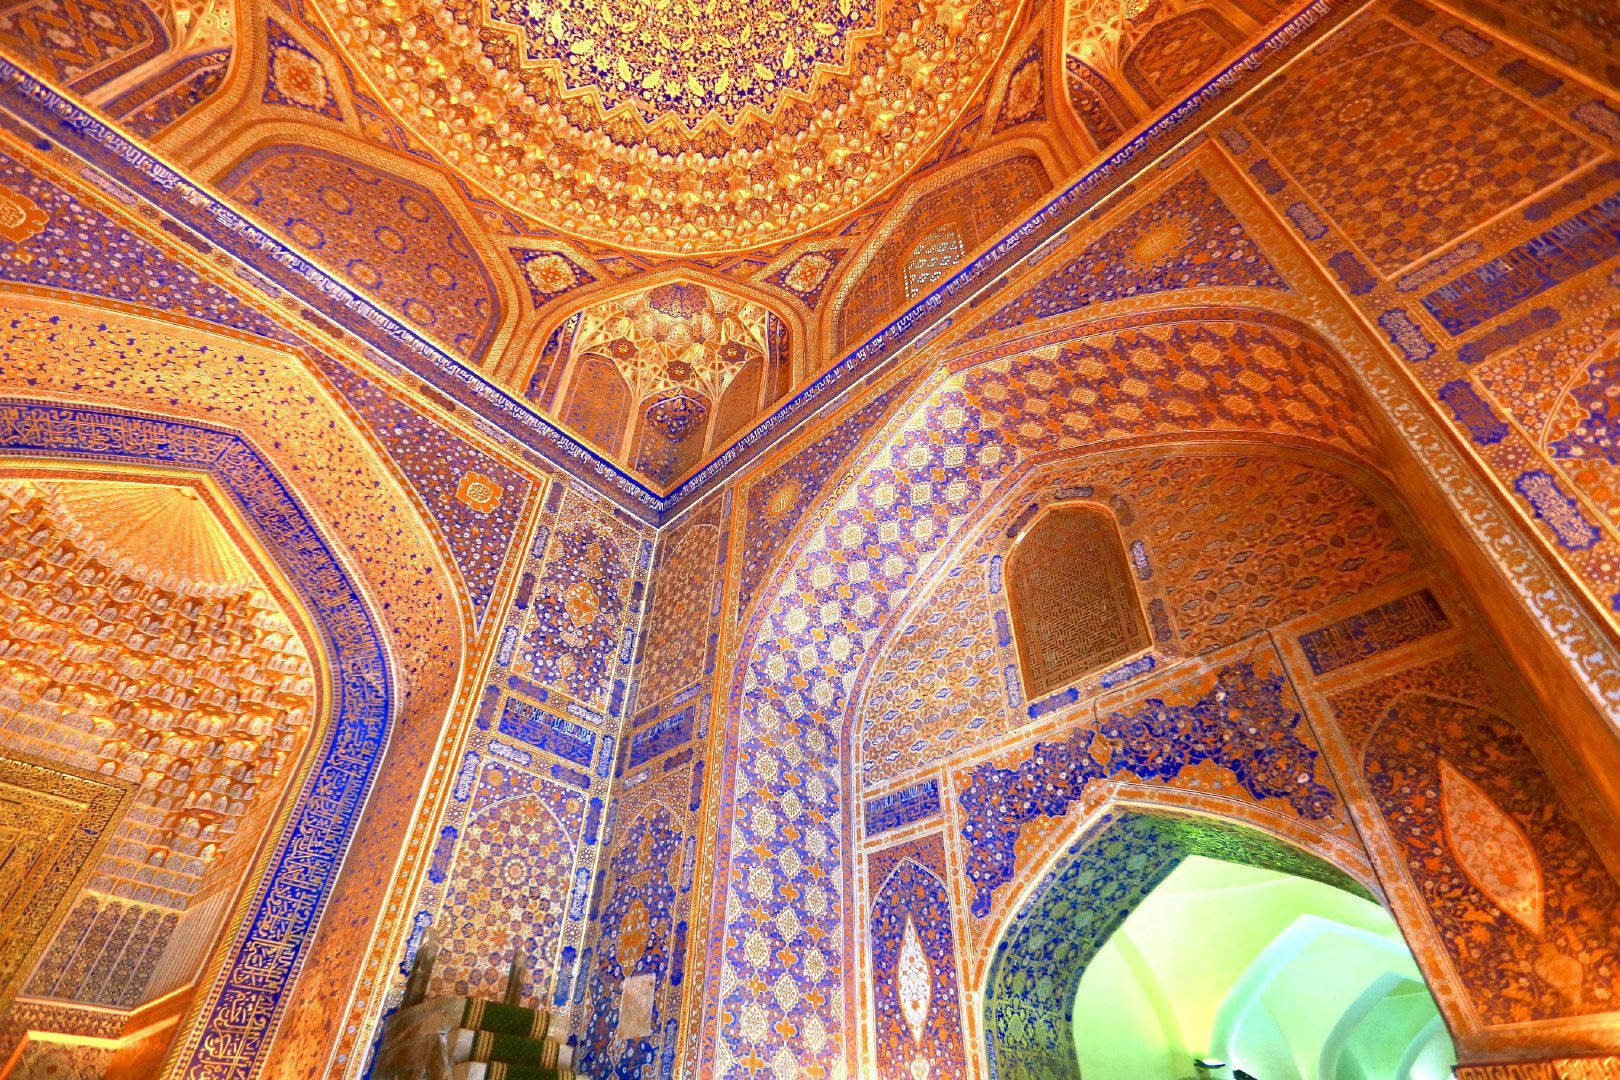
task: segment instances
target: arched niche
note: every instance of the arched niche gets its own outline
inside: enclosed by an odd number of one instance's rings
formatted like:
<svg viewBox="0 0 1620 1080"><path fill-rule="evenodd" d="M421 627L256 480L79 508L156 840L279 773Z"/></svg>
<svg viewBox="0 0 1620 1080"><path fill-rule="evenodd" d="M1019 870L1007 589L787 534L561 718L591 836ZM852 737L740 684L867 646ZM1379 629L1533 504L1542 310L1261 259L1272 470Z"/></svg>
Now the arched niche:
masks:
<svg viewBox="0 0 1620 1080"><path fill-rule="evenodd" d="M1504 545L1531 559L1529 544L1500 517L1486 531L1406 456L1416 443L1444 473L1457 461L1423 431L1408 434L1411 403L1387 382L1388 359L1353 326L1321 317L1304 303L1278 299L1266 307L1211 290L1194 303L1190 294L1103 312L1079 312L1049 319L1029 342L943 342L932 359L940 375L848 461L838 499L801 518L762 584L737 641L724 748L709 794L721 816L708 909L719 947L705 959L704 1007L715 1020L705 1037L805 1065L856 1067L846 1018L828 1003L859 990L832 965L813 981L777 955L783 942L851 940L851 905L837 906L820 888L816 907L800 906L785 927L749 901L745 884L788 845L816 859L853 860L853 843L826 821L851 820L852 728L859 720L859 686L864 668L931 575L959 549L968 528L1017 485L1032 463L1067 453L1147 441L1160 431L1186 439L1256 438L1345 456L1384 473L1401 499L1448 510L1425 515L1423 526L1459 565ZM766 943L759 978L817 993L797 1000L788 1032L782 1007L718 980L722 965L748 963L740 949L751 934ZM1178 385L1191 388L1173 400L1145 392L1153 380L1124 377L1134 363L1161 369L1167 358L1177 365ZM794 782L815 801L794 801L793 835L782 829L783 759L792 754ZM1257 384L1245 356L1273 358L1275 390ZM1531 633L1556 642L1570 636L1543 621ZM1219 369L1228 363L1245 367L1244 384L1228 382ZM1403 921L1421 914L1411 901L1391 895ZM1566 593L1553 592L1552 603L1574 613ZM1559 686L1575 684L1566 667ZM1454 980L1437 968L1441 987ZM744 1030L743 1008L756 1022Z"/></svg>
<svg viewBox="0 0 1620 1080"><path fill-rule="evenodd" d="M117 467L191 471L206 474L235 505L311 615L327 667L336 674L328 685L325 729L294 785L282 825L266 842L198 990L178 1053L195 1070L222 1065L221 1052L231 1053L230 1063L258 1059L268 1052L273 1022L245 1041L237 1037L235 1017L249 1009L273 1021L284 1008L307 952L312 931L337 881L341 859L355 833L388 741L394 705L393 678L378 624L351 573L323 535L323 531L256 448L235 432L192 422L168 420L93 406L71 407L14 397L4 405L12 422L0 444L0 457L81 460L91 447L97 459ZM289 924L304 930L294 939L287 934Z"/></svg>
<svg viewBox="0 0 1620 1080"><path fill-rule="evenodd" d="M1049 191L1059 169L1048 146L1040 140L1015 136L921 177L907 195L888 211L865 245L846 263L821 310L827 364L833 362L956 269L968 258L1010 226ZM930 281L918 283L919 292L909 293L911 278L907 268L917 251L925 251L938 239L941 247L928 256ZM959 244L961 251L946 263Z"/></svg>
<svg viewBox="0 0 1620 1080"><path fill-rule="evenodd" d="M1048 506L1018 539L1006 559L1004 575L1025 698L1034 700L1148 647L1152 640L1115 515L1100 505L1075 502Z"/></svg>
<svg viewBox="0 0 1620 1080"><path fill-rule="evenodd" d="M410 823L424 794L423 776L460 687L463 656L475 624L448 551L437 543L421 499L367 425L374 413L342 396L309 357L262 339L104 301L98 305L7 292L0 300L9 327L7 364L0 376L0 408L7 419L0 459L36 470L56 461L117 472L189 473L217 489L313 619L334 694L326 737L316 741L268 842L239 868L246 890L229 919L233 935L209 958L182 1027L191 1036L176 1053L205 1056L228 1044L239 1061L272 1075L320 1074L345 1021L361 1025L369 998L353 996L360 969L393 949L384 905ZM238 1037L223 1018L247 1011L263 1019L248 1036ZM94 356L99 382L84 386L81 362ZM275 958L242 986L255 954ZM270 911L295 917L292 937ZM245 363L255 378L238 377Z"/></svg>
<svg viewBox="0 0 1620 1080"><path fill-rule="evenodd" d="M803 346L797 320L790 320L757 289L669 272L638 278L632 285L592 291L589 299L563 316L545 340L528 383L530 398L595 448L661 489L670 487L766 414L791 391L796 349Z"/></svg>
<svg viewBox="0 0 1620 1080"><path fill-rule="evenodd" d="M132 788L128 810L96 831L99 847L70 897L72 912L61 927L38 925L23 994L33 998L134 1011L195 982L247 877L245 870L274 828L277 809L330 720L331 673L315 622L229 498L205 472L0 459L0 590L13 614L0 629L0 724L8 754L93 771L107 782Z"/></svg>

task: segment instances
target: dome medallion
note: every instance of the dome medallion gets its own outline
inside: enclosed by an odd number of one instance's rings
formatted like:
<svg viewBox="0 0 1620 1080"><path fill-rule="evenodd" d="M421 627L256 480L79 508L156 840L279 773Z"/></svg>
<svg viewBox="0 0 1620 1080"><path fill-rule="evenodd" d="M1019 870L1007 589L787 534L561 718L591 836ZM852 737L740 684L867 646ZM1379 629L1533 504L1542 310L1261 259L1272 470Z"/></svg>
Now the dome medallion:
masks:
<svg viewBox="0 0 1620 1080"><path fill-rule="evenodd" d="M960 115L1002 48L1018 5L996 0L317 0L351 62L378 87L397 117L447 162L521 212L588 239L647 252L694 254L741 250L791 238L857 209L910 171Z"/></svg>

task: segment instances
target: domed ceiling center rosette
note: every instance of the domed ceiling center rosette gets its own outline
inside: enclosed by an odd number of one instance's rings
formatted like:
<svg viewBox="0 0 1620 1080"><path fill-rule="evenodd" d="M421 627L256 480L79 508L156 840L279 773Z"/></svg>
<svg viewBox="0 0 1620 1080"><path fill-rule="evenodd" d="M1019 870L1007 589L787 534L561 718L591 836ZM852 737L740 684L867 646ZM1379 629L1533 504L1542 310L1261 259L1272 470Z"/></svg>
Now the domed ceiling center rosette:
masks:
<svg viewBox="0 0 1620 1080"><path fill-rule="evenodd" d="M991 0L318 0L350 60L369 76L400 120L451 165L522 212L588 239L649 252L714 254L780 241L828 223L873 199L912 169L960 115L1001 50L1018 5Z"/></svg>

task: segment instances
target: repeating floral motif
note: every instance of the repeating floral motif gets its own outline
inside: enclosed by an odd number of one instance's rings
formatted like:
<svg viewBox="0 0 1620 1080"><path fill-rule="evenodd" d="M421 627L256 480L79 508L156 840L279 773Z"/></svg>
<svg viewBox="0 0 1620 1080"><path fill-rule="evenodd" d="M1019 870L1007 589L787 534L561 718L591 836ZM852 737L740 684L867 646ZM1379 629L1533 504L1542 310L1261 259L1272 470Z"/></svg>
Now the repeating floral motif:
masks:
<svg viewBox="0 0 1620 1080"><path fill-rule="evenodd" d="M998 642L1009 644L1002 619L1000 634L989 603L987 569L981 562L967 561L937 585L925 605L878 661L863 708L861 730L861 778L867 786L904 775L949 753L1010 729L1007 689Z"/></svg>
<svg viewBox="0 0 1620 1080"><path fill-rule="evenodd" d="M747 487L742 501L747 508L740 556L738 608L746 609L760 583L806 509L824 492L843 462L912 386L903 381L880 391L806 447Z"/></svg>
<svg viewBox="0 0 1620 1080"><path fill-rule="evenodd" d="M317 353L321 368L368 425L431 511L464 579L480 626L487 616L493 590L505 564L532 484L520 472L462 439L343 366Z"/></svg>
<svg viewBox="0 0 1620 1080"><path fill-rule="evenodd" d="M971 336L978 337L1100 303L1141 294L1195 286L1228 285L1275 289L1285 288L1283 279L1201 174L1195 174L1171 188L1096 241L1064 258L1063 266L1015 298L999 305L995 314L978 325Z"/></svg>
<svg viewBox="0 0 1620 1080"><path fill-rule="evenodd" d="M1018 835L1025 823L1040 817L1062 817L1090 783L1124 774L1144 780L1168 781L1190 766L1210 761L1228 770L1254 799L1283 799L1303 820L1322 821L1338 814L1338 794L1319 778L1318 751L1301 730L1304 719L1283 675L1256 673L1253 664L1238 662L1217 669L1213 689L1189 705L1176 705L1153 697L1131 711L1110 713L1093 729L1081 728L1062 742L1035 743L1027 760L1014 769L979 766L960 799L966 821L961 830L969 852L965 875L973 888L971 911L980 918L989 914L994 890L1015 877Z"/></svg>
<svg viewBox="0 0 1620 1080"><path fill-rule="evenodd" d="M1497 1025L1615 1010L1615 983L1620 974L1620 890L1516 729L1498 714L1478 705L1418 691L1402 694L1386 707L1367 744L1362 765L1381 814L1400 849L1444 947L1487 1023ZM1509 889L1501 875L1535 873L1533 866L1516 871L1492 865L1514 858L1514 849L1493 841L1481 867L1473 853L1480 839L1457 832L1448 818L1444 773L1451 769L1506 818L1540 865L1539 918L1528 920L1521 887Z"/></svg>
<svg viewBox="0 0 1620 1080"><path fill-rule="evenodd" d="M900 1077L923 1075L941 1080L961 1080L968 1075L959 1002L956 950L942 840L937 834L873 854L868 863L874 893L869 924L879 1076Z"/></svg>
<svg viewBox="0 0 1620 1080"><path fill-rule="evenodd" d="M782 552L808 507L843 478L835 475L847 463L849 448L830 450L824 457L804 455L747 491L760 494L759 507L741 498L737 532L745 531L756 546L749 563L739 575L753 575L738 588L743 611L759 595L771 567L780 565L785 585L769 590L761 610L761 630L745 642L743 660L758 659L761 665L770 663L770 651L780 651L780 665L754 678L751 691L762 699L735 703L733 708L746 711L744 717L727 716L728 721L739 721L738 745L734 749L743 756L734 767L744 779L727 791L742 805L733 819L733 805L722 806L721 848L735 842L737 849L768 847L770 859L759 859L771 876L762 896L741 901L744 921L754 919L769 947L765 966L747 972L739 992L736 983L726 984L725 971L718 972L716 997L730 994L733 1003L765 1001L760 1011L717 1010L693 1041L719 1031L721 1040L731 1037L724 1025L740 1018L765 1026L755 1040L736 1039L720 1052L725 1064L740 1062L748 1071L785 1074L797 1063L808 1060L812 1069L821 1064L812 1056L782 1049L785 1041L801 1037L813 1049L820 1017L846 1015L849 1011L839 997L835 979L809 976L809 964L778 963L773 957L783 941L790 941L798 959L812 954L797 947L809 938L839 940L846 913L840 911L835 870L831 884L812 877L792 861L802 858L824 833L818 823L802 829L794 807L810 803L810 817L820 814L835 822L849 793L839 792L848 772L841 774L827 759L838 756L838 711L850 689L849 673L859 666L869 637L900 602L912 582L925 578L939 537L953 535L969 508L983 505L981 498L1034 454L1068 450L1092 438L1172 431L1179 425L1189 430L1212 424L1216 429L1338 440L1341 447L1365 453L1371 444L1361 437L1352 408L1330 372L1325 378L1310 369L1331 363L1311 340L1289 339L1285 334L1263 340L1248 338L1234 352L1253 349L1254 362L1228 365L1209 364L1207 356L1190 360L1187 354L1226 348L1232 336L1222 329L1203 336L1170 336L1165 367L1155 367L1144 354L1163 347L1167 338L1149 332L1136 339L1135 347L1048 350L1042 364L1021 366L1009 380L1019 388L1012 393L983 392L988 379L976 384L973 374L946 390L933 403L925 423L953 425L959 410L970 414L962 444L956 444L961 427L950 427L943 447L931 447L915 430L889 445L881 452L888 455L878 468L889 489L862 482L873 480L869 472L853 476L849 506L826 507L828 530L845 531L844 537L819 534L801 543L815 550L815 558L799 561L804 551ZM628 657L627 626L635 621L635 601L627 599L614 622L610 617L588 632L570 619L585 618L605 594L598 586L610 580L625 598L630 592L630 581L635 575L635 542L615 543L620 561L618 569L586 560L588 567L576 575L558 572L555 561L579 552L595 553L589 542L571 545L560 540L577 523L573 514L557 524L553 555L536 558L531 564L536 608L517 619L525 631L519 661L537 679L600 705L612 696L611 678L617 656L620 671ZM1336 564L1366 557L1366 579L1399 572L1407 556L1397 548L1380 548L1366 536L1385 537L1387 532L1363 533L1357 536L1347 535L1368 523L1352 505L1343 521L1320 527L1323 535L1340 532L1350 541L1350 549L1332 548L1314 553L1315 544L1300 536L1289 555L1312 551L1304 569L1290 565L1296 589L1281 590L1266 575L1234 586L1234 594L1201 597L1205 605L1187 613L1177 612L1176 633L1194 635L1188 651L1203 651L1276 621L1292 605L1312 603L1322 582L1310 581L1317 564L1342 572L1347 587L1355 583L1362 569L1344 569ZM1352 268L1357 287L1367 287L1366 297L1383 288L1378 275L1392 276L1390 266L1398 262L1395 249L1404 247L1416 250L1424 242L1442 244L1520 198L1519 189L1487 198L1456 182L1430 190L1426 185L1416 210L1405 206L1393 212L1358 187L1355 199L1340 200L1362 214L1363 223L1379 215L1374 224L1346 226L1358 245L1365 241L1373 246L1358 255L1334 253L1331 266ZM93 265L85 270L82 282L75 283L74 270L50 267L54 254L68 249L40 239L16 241L17 249L25 255L43 251L43 263L11 265L12 259L0 259L0 274L18 282L37 272L48 286L117 293L116 299L129 292L132 302L184 312L199 318L238 319L244 325L259 318L241 308L236 314L227 309L236 302L223 292L199 299L187 287L178 267L172 280L168 277L171 263L154 277L161 279L155 286L145 275L129 273L128 249L116 235L112 240L101 237L87 258ZM1594 368L1591 393L1581 394L1578 380L1561 400L1561 414L1551 429L1542 429L1543 415L1522 415L1505 408L1510 418L1535 431L1558 459L1558 482L1576 500L1593 499L1603 508L1620 507L1620 497L1607 498L1615 486L1609 470L1613 457L1604 457L1600 377L1608 376ZM1134 237L1137 246L1112 262L1101 260L1092 269L1110 282L1093 297L1083 275L1066 285L1073 295L1044 301L1052 305L1040 314L1025 313L1000 329L1022 326L1036 318L1053 318L1085 303L1122 298L1150 290L1132 282L1146 278L1174 282L1175 274L1165 268L1179 256L1159 255L1171 239L1150 233ZM976 678L982 672L986 679L974 684L973 696L984 696L965 711L940 711L942 732L958 732L981 715L989 715L992 703L988 688L996 683L989 659L998 629L989 615L973 615L971 640L957 652L934 658L933 651L953 645L942 628L931 646L916 637L901 667L916 663L919 671L942 659L946 667L970 659L970 665L953 667L950 674ZM1503 48L1482 33L1452 34L1451 42L1479 73L1478 81L1485 86L1490 71L1498 71L1499 80L1508 80L1516 89L1512 101L1552 94L1548 101L1560 100L1556 79L1537 69L1499 65ZM1397 339L1414 370L1433 365L1436 348L1431 338L1445 340L1415 306L1384 326L1405 328ZM1494 349L1518 351L1519 345L1527 345L1522 355L1532 359L1524 368L1536 368L1537 350L1547 342L1515 338L1507 329L1484 327L1485 333L1471 342L1480 360L1482 387L1494 360L1503 355ZM491 503L486 485L463 486L464 475L451 489L443 477L433 481L441 496L448 492L452 511L476 523L475 512L480 505L501 512L511 509L509 502L498 499ZM1269 194L1278 186L1287 191L1286 198L1300 200L1303 195L1291 187L1298 176L1309 197L1317 197L1311 181L1300 173L1299 158L1273 153L1269 172L1249 169ZM919 969L917 961L932 949L927 925L901 918L896 955L904 947L913 976ZM774 283L792 289L784 275L797 270L796 283L820 290L828 280L837 280L829 274L817 282L813 259L806 265L773 252L770 260L787 259L785 262L767 261L763 256L753 265L783 266L784 280ZM896 770L926 761L927 754L915 751L925 732L895 728L889 746L918 754L896 759ZM1297 346L1307 355L1295 370L1259 390L1242 381L1266 382L1265 367ZM1226 564L1203 582L1205 594L1253 576L1253 563ZM883 707L883 714L928 698L928 685L919 677L914 685L899 686ZM634 1071L669 1070L663 1060L656 1060L657 1046L670 1047L674 1042L663 1030L648 1041ZM1204 376L1221 386L1207 396L1222 398L1222 404L1209 408L1179 380L1190 370L1193 379ZM1486 147L1484 154L1508 159L1504 174L1536 168L1535 156ZM596 159L561 157L545 166L590 175L599 163ZM1565 290L1548 297L1546 303L1556 304L1555 321L1569 316L1582 304ZM1174 574L1168 565L1175 555L1157 545L1152 550L1155 580L1161 582ZM186 88L206 84L208 71L189 73L171 97L183 111ZM286 84L313 101L315 83L307 68ZM714 930L716 952L731 946L725 932L731 926L718 917ZM824 862L840 866L838 845L849 842L845 836L821 849ZM1225 268L1219 262L1207 275L1191 274L1182 282L1164 287L1203 284ZM50 6L52 9L97 10L94 6L77 2L28 5L25 11ZM1459 255L1454 268L1466 271L1475 255L1461 255L1463 248L1450 248L1440 259ZM611 170L598 170L604 182L644 183L644 177L623 177ZM821 1027L821 1035L834 1043L852 1036L835 1025ZM946 605L941 588L940 606L929 611L943 614L937 626L944 626L960 597ZM1562 17L1548 21L1549 34L1568 36L1570 23ZM562 673L596 666L596 673L575 685ZM1000 421L982 422L977 413L1006 411L1014 415L1004 426ZM1458 120L1458 139L1472 147L1480 140L1468 141L1473 120ZM1307 212L1293 219L1314 222L1314 229L1328 230L1303 201L1294 202ZM1461 223L1454 230L1449 223L1419 227L1410 224L1427 216ZM931 986L924 1018L936 1016L940 997ZM903 1039L916 1044L904 1007L899 1007ZM600 535L614 535L619 524L592 519ZM1388 164L1373 153L1374 163L1348 172L1378 172ZM1580 116L1604 115L1585 111L1573 115L1570 132L1585 133ZM56 214L43 200L31 198L55 228ZM837 969L840 958L834 951L822 952L826 967ZM851 430L851 447L867 436L872 427ZM1556 158L1564 148L1558 137L1547 137L1554 146L1547 156ZM697 613L701 603L696 599L682 600L682 610ZM1066 380L1062 369L1072 366L1083 371L1083 377ZM1187 569L1197 566L1196 560L1221 561L1194 551ZM1165 549L1179 542L1187 550L1197 541L1164 539ZM1438 184L1443 172L1421 177L1424 185ZM1235 280L1215 283L1256 285L1258 270L1246 282ZM679 944L671 944L671 964L679 964ZM553 633L564 644L542 644L542 638ZM1323 217L1334 218L1335 207L1322 203ZM1240 542L1230 544L1234 555L1250 549ZM486 538L468 541L468 550L480 549ZM1153 399L1170 402L1169 408L1156 412ZM913 1016L922 997L910 994ZM748 720L763 713L766 720L751 727ZM672 1025L667 1004L660 1021ZM1510 815L1514 807L1508 802L1496 803ZM863 225L852 224L850 236L857 237ZM145 249L145 257L160 258L155 249ZM1182 77L1167 65L1170 81ZM1411 235L1412 229L1426 234L1421 242ZM1484 415L1502 398L1490 398ZM1276 130L1296 129L1299 125L1283 123ZM1287 401L1285 412L1275 412L1275 405ZM770 519L758 509L781 512ZM1065 412L1083 414L1079 419L1062 417ZM485 469L480 472L487 479L500 479ZM959 592L972 592L959 578ZM1531 129L1557 128L1535 122ZM694 785L694 810L701 779ZM1485 792L1492 802L1500 798L1496 792ZM1170 710L1192 707L1172 702ZM795 894L785 902L784 886ZM1586 12L1585 26L1597 25ZM513 829L523 829L522 821L509 823ZM774 816L757 814L762 805ZM1556 957L1548 968L1558 974ZM885 410L872 410L874 422ZM948 21L952 16L947 10L938 17ZM429 483L412 475L412 484ZM1569 982L1567 966L1559 976ZM586 581L592 588L571 588ZM754 876L750 873L747 887L753 888ZM1218 624L1213 617L1231 615ZM1016 366L1017 360L995 359ZM575 884L575 894L588 895ZM542 630L541 619L553 622ZM1337 580L1330 571L1323 580ZM1366 540L1365 550L1353 546ZM77 235L64 242L79 243ZM995 449L995 457L981 451ZM1045 404L1050 394L1056 404ZM1348 416L1348 427L1338 426ZM1559 323L1560 334L1569 328ZM1344 101L1331 102L1332 106L1344 105Z"/></svg>
<svg viewBox="0 0 1620 1080"><path fill-rule="evenodd" d="M620 1080L642 1080L644 1068L656 1062L663 1020L655 1001L652 1017L652 1036L622 1037L617 1034L621 993L628 978L650 975L655 986L672 975L675 961L673 914L683 854L683 837L673 814L662 806L652 805L631 823L608 867L612 888L601 914L595 964L590 976L590 1010L581 1047L580 1066L583 1075Z"/></svg>
<svg viewBox="0 0 1620 1080"><path fill-rule="evenodd" d="M387 110L404 122L475 108L502 124L414 125L436 155L454 162L509 205L554 227L612 245L679 255L703 255L761 247L829 224L881 196L893 182L911 171L977 100L975 88L1015 22L1015 12L986 0L963 0L941 9L908 0L892 11L869 0L779 0L769 6L617 8L570 0L542 13L512 0L485 0L440 21L338 8L331 13L352 63L385 92ZM891 103L910 138L873 139L869 133ZM485 34L500 36L503 78L498 88L483 71L491 59L479 43ZM543 157L518 131L551 130ZM938 65L917 49L918 36L952 60ZM759 157L766 146L777 147L773 161Z"/></svg>

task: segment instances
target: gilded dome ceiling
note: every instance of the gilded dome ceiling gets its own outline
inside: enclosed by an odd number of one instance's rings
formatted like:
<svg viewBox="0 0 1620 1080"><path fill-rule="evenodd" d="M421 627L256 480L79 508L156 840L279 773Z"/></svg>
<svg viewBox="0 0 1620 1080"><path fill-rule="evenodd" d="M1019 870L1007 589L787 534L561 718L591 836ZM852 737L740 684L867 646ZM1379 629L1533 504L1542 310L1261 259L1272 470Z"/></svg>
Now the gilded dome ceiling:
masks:
<svg viewBox="0 0 1620 1080"><path fill-rule="evenodd" d="M509 204L555 227L598 241L649 252L704 253L746 249L813 230L866 203L915 166L962 112L1001 49L1018 5L989 0L318 0L352 62L367 73L399 118L443 158Z"/></svg>

